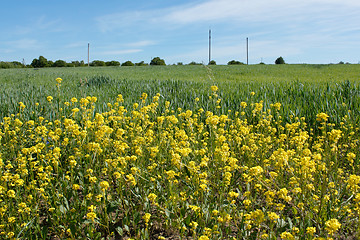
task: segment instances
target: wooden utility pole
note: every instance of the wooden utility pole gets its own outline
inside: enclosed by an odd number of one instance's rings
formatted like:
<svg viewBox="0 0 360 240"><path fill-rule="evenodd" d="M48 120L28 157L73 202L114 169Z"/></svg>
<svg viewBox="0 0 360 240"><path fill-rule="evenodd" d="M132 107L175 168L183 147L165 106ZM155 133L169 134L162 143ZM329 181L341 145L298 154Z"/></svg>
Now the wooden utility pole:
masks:
<svg viewBox="0 0 360 240"><path fill-rule="evenodd" d="M88 43L88 67L89 65L89 53L90 43Z"/></svg>
<svg viewBox="0 0 360 240"><path fill-rule="evenodd" d="M211 29L209 29L209 59L208 64L210 64L211 58Z"/></svg>
<svg viewBox="0 0 360 240"><path fill-rule="evenodd" d="M249 50L248 47L248 38L246 38L246 44L247 58L247 66L249 62L248 60L249 56L248 51Z"/></svg>

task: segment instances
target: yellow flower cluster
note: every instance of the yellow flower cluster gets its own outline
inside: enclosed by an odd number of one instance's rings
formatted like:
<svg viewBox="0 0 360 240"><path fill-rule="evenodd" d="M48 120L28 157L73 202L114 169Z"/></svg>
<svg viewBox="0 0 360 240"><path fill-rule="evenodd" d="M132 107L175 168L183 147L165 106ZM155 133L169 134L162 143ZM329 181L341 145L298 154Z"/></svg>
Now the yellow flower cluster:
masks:
<svg viewBox="0 0 360 240"><path fill-rule="evenodd" d="M282 104L274 103L267 111L265 102L253 103L240 102L243 110L249 112L250 119L238 112L226 114L218 110L221 105L218 86L210 86L214 109L208 109L202 106L187 110L182 109L172 110L169 102L162 103L158 93L151 99L145 92L131 109L125 109L123 95L118 95L114 103L108 103L108 111L101 113L95 111L96 97L72 98L61 106L64 110L58 119L46 119L40 115L27 120L19 114L4 118L0 126L0 238L8 238L28 232L41 237L40 227L50 226L51 235L62 239L71 238L86 238L95 239L97 231L111 235L111 229L117 229L118 234L146 239L160 227L162 231L204 240L236 237L240 239L295 239L333 236L339 233L339 229L360 216L359 135L354 133L356 127L347 122L338 127L327 123L328 115L324 113L317 114L317 120L322 122L320 129L310 129L302 118L292 118L285 124L279 112ZM49 95L47 104L52 107L55 100ZM26 107L22 102L19 113ZM61 83L63 79L56 79L57 83Z"/></svg>

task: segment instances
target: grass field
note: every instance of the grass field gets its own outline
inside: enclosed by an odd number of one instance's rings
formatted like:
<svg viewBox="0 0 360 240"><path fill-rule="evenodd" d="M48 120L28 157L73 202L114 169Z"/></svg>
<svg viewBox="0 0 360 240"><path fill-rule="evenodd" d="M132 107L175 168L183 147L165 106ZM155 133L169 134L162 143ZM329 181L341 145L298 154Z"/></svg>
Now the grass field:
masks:
<svg viewBox="0 0 360 240"><path fill-rule="evenodd" d="M360 65L254 65L250 66L188 66L38 69L12 69L0 70L0 177L0 238L9 239L284 239L355 239L359 237L360 191L359 143L360 97Z"/></svg>
<svg viewBox="0 0 360 240"><path fill-rule="evenodd" d="M223 100L222 108L225 112L229 109L235 111L239 110L239 101L264 101L265 106L280 101L284 107L284 113L291 113L296 116L304 116L313 119L318 112L326 112L330 115L330 119L336 123L340 122L339 116L344 114L345 109L354 111L352 115L358 123L359 117L359 79L360 65L254 65L252 66L213 66L209 68L201 66L127 67L86 68L40 69L10 69L0 70L0 82L3 87L0 91L0 117L6 116L18 109L18 102L28 102L29 106L28 111L37 102L41 103L46 101L46 96L56 93L56 86L52 83L53 79L60 77L64 79L61 90L61 96L63 100L73 97L85 97L91 95L97 96L101 104L96 106L97 110L102 111L106 108L106 103L114 99L119 93L123 94L127 107L139 98L144 91L151 96L160 93L162 99L168 100L174 108L181 107L192 107L192 100L198 96L201 102L206 105L208 86L213 85L219 86ZM255 96L250 96L249 92L256 92ZM342 107L343 103L347 104L346 108Z"/></svg>

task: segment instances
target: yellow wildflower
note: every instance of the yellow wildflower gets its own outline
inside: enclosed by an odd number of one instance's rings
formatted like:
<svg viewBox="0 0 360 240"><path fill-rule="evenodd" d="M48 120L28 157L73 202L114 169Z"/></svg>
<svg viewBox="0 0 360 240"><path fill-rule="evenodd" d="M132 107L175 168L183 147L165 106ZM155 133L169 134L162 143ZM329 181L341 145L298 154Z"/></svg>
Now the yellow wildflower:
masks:
<svg viewBox="0 0 360 240"><path fill-rule="evenodd" d="M218 91L218 87L214 85L212 86L211 87L211 91L215 92Z"/></svg>
<svg viewBox="0 0 360 240"><path fill-rule="evenodd" d="M331 219L325 222L325 230L330 234L328 235L332 235L341 227L341 223L339 223L337 219Z"/></svg>

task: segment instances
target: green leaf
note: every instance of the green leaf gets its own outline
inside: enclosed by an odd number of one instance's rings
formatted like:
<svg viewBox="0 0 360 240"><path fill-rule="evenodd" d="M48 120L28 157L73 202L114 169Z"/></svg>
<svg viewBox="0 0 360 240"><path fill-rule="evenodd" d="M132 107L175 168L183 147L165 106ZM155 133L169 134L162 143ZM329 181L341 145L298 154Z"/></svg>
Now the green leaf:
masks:
<svg viewBox="0 0 360 240"><path fill-rule="evenodd" d="M116 227L115 229L117 233L121 236L123 235L123 229L120 227ZM126 226L126 225L125 224L125 226Z"/></svg>
<svg viewBox="0 0 360 240"><path fill-rule="evenodd" d="M63 205L60 205L59 209L62 214L66 214L67 210Z"/></svg>
<svg viewBox="0 0 360 240"><path fill-rule="evenodd" d="M169 219L170 215L170 211L167 209L165 209L165 214Z"/></svg>
<svg viewBox="0 0 360 240"><path fill-rule="evenodd" d="M190 172L187 167L188 166L184 166L185 173L186 173L189 178L191 176Z"/></svg>
<svg viewBox="0 0 360 240"><path fill-rule="evenodd" d="M190 215L184 219L184 223L188 226L189 226L191 220L191 216Z"/></svg>

